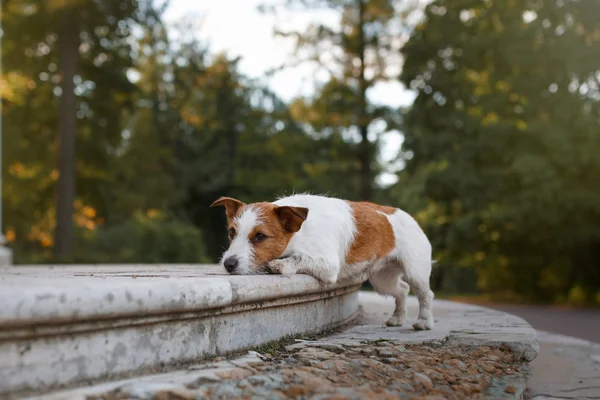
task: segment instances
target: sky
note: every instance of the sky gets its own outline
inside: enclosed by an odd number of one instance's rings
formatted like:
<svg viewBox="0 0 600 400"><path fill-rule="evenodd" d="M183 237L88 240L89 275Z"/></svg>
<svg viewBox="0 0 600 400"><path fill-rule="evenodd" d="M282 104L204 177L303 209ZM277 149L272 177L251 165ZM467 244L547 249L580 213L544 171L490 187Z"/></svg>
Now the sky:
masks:
<svg viewBox="0 0 600 400"><path fill-rule="evenodd" d="M332 12L281 14L275 15L261 13L257 7L265 0L171 0L164 17L168 24L175 24L184 19L192 19L197 27L197 37L207 43L212 52L224 52L231 56L241 56L240 66L241 72L251 77L265 79L265 72L273 68L280 66L290 59L294 49L292 43L280 38L275 38L273 34L275 26L302 31L311 22L320 22L330 25L335 25L339 17ZM305 65L292 69L286 69L265 81L271 89L284 100L288 101L296 97L311 94L315 83L320 77L310 65ZM413 103L414 93L406 89L399 83L381 83L370 89L367 94L371 102L393 106L406 106ZM381 157L383 161L388 161L396 156L402 142L402 135L397 132L391 132L382 136ZM385 174L378 179L383 184L395 183L395 175Z"/></svg>

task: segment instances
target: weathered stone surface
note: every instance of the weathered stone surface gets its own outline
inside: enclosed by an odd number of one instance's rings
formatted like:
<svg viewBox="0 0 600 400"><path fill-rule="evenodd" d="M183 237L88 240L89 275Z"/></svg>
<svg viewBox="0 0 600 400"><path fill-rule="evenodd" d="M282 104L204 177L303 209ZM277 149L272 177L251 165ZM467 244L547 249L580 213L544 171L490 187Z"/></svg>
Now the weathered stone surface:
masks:
<svg viewBox="0 0 600 400"><path fill-rule="evenodd" d="M435 342L455 345L476 346L486 345L503 346L509 348L520 358L529 362L536 358L539 350L539 345L535 331L527 322L520 318L500 311L472 305L462 304L441 300L434 300L435 329L430 331L415 331L409 326L382 328L380 324L381 320L390 315L394 308L394 301L390 298L384 298L374 293L360 293L360 302L364 311L361 324L331 338L330 343L343 344L355 343L361 340L395 339L400 338L403 343ZM415 315L418 308L416 298L408 297L409 316Z"/></svg>
<svg viewBox="0 0 600 400"><path fill-rule="evenodd" d="M409 328L384 327L385 315L393 305L390 301L370 293L360 293L364 315L362 322L367 325L358 325L341 332L315 340L302 340L290 346L273 348L268 357L255 351L242 358L209 363L209 368L194 367L183 371L132 379L139 384L140 380L154 384L175 384L171 392L185 394L192 390L197 399L222 398L254 398L283 399L304 397L318 399L467 399L517 399L522 397L530 371L522 354L512 352L517 337L531 343L535 334L522 320L491 310L445 302L435 302L437 324L436 331L416 332ZM78 390L81 397L67 397L73 400L83 400L87 394L102 395L104 400L114 400L127 383L123 382L111 388L106 385ZM453 332L473 332L483 337L474 341L447 340ZM486 329L481 319L494 322L489 325L493 340L485 341ZM416 303L412 297L409 301L409 315L416 315ZM507 337L497 336L500 326L506 327ZM36 397L36 400L53 400L66 397ZM236 377L235 372L240 370L252 373L243 372ZM219 373L216 369L233 372Z"/></svg>
<svg viewBox="0 0 600 400"><path fill-rule="evenodd" d="M0 395L25 390L45 390L61 385L100 379L113 379L129 373L155 373L220 354L237 351L295 334L323 331L346 323L353 318L358 308L357 291L360 281L348 281L325 286L306 274L289 277L273 276L229 276L218 266L200 265L104 266L0 267Z"/></svg>

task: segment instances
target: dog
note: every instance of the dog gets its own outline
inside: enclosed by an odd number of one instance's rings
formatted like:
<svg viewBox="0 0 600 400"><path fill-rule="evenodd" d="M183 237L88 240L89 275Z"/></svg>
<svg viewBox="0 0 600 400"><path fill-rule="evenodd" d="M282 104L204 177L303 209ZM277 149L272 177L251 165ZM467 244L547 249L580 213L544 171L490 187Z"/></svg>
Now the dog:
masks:
<svg viewBox="0 0 600 400"><path fill-rule="evenodd" d="M230 243L221 260L221 265L231 274L247 275L272 273L286 276L301 273L310 275L324 283L330 284L351 276L361 276L369 281L379 294L392 296L395 300L395 310L386 324L390 326L401 326L406 320L406 299L411 288L419 301L419 315L412 327L416 330L428 330L434 327L432 308L433 293L430 289L429 280L432 267L432 247L427 237L415 219L400 209L367 202L355 202L329 197L305 194L300 194L282 198L272 203L264 202L246 204L233 198L222 197L212 203L210 207L224 206L228 222L228 235Z"/></svg>

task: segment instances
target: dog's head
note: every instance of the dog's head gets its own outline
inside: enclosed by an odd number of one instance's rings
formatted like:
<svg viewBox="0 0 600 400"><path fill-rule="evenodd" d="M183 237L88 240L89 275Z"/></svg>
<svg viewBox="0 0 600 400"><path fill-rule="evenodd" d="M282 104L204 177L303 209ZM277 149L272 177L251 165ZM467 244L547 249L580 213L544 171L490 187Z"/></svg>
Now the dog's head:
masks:
<svg viewBox="0 0 600 400"><path fill-rule="evenodd" d="M245 204L238 200L227 197L222 197L212 203L210 207L224 206L228 222L228 234L230 245L223 255L221 263L230 274L256 274L265 273L268 262L282 256L291 238L301 227L308 215L308 209L302 207L280 206L270 203L259 203Z"/></svg>

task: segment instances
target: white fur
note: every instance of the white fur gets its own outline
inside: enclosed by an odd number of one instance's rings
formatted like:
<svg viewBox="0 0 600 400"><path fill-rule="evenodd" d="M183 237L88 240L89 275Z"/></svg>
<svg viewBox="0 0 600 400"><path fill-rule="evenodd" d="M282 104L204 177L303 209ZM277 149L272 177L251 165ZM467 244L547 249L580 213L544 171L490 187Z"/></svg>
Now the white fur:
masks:
<svg viewBox="0 0 600 400"><path fill-rule="evenodd" d="M396 301L396 309L387 324L394 326L401 325L404 321L406 313L406 298L411 287L419 301L420 307L418 319L413 328L420 330L433 328L433 317L431 307L433 293L428 286L432 263L432 249L429 241L417 222L407 213L399 209L394 214L386 215L392 227L395 238L395 247L384 257L353 264L346 264L345 260L357 232L356 224L352 208L346 201L322 196L308 195L294 195L277 200L274 204L280 206L295 206L309 208L308 217L299 230L293 236L280 259L269 262L269 270L285 275L300 273L308 274L326 283L332 283L350 276L361 276L369 279L378 293L393 296ZM242 214L238 223L238 234L226 254L236 254L245 268L239 273L253 273L247 265L252 263L252 247L246 238L260 217L256 212L249 209ZM375 234L370 240L380 240Z"/></svg>
<svg viewBox="0 0 600 400"><path fill-rule="evenodd" d="M356 230L352 209L348 203L339 199L309 195L295 195L277 200L274 204L280 206L293 206L309 208L308 218L302 225L299 231L293 235L283 255L285 257L293 255L305 261L297 265L296 272L309 274L325 282L332 283L337 281L340 271L354 238Z"/></svg>
<svg viewBox="0 0 600 400"><path fill-rule="evenodd" d="M260 216L258 212L250 206L245 211L234 220L237 227L237 233L230 245L228 249L224 254L222 258L223 261L231 256L235 256L238 260L238 266L237 268L238 274L250 274L254 273L251 267L254 255L253 252L253 246L248 238L253 229L260 221Z"/></svg>

